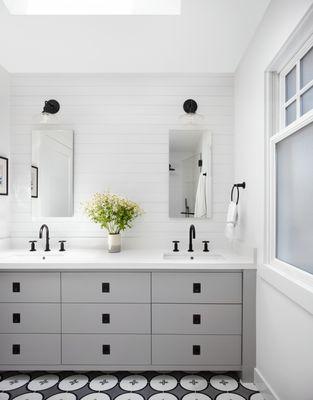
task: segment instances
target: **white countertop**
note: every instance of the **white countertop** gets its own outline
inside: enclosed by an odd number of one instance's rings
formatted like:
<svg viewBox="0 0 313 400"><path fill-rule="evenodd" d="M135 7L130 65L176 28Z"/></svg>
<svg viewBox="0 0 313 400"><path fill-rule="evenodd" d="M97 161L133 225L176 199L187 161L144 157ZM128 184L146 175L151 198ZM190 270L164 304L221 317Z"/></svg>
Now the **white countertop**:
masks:
<svg viewBox="0 0 313 400"><path fill-rule="evenodd" d="M169 254L170 258L172 253L161 250L152 249L144 250L124 250L120 253L109 253L102 249L71 249L61 253L57 251L45 252L41 251L31 252L23 250L8 250L0 252L0 271L9 270L99 270L175 270L215 270L256 269L253 253L249 256L245 256L223 250L210 253L197 252L191 253L177 253L180 257L185 256L183 259L164 259L164 253Z"/></svg>

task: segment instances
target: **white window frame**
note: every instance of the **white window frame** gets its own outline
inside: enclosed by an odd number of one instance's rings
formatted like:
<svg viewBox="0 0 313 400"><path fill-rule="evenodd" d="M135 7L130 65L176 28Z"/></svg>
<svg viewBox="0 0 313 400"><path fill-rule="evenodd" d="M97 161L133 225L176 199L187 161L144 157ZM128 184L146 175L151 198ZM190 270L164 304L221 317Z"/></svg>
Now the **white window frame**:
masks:
<svg viewBox="0 0 313 400"><path fill-rule="evenodd" d="M305 284L309 282L313 285L313 275L281 260L276 257L276 145L283 140L292 135L313 122L313 109L301 116L300 115L300 97L309 87L313 86L313 81L300 90L300 60L310 49L313 45L313 35L310 38L283 68L268 72L266 82L267 94L266 98L267 102L266 106L267 124L266 128L267 132L266 157L267 161L266 178L266 206L265 215L266 219L265 240L264 264L268 266L273 267L279 272L286 273L298 282ZM296 64L298 66L297 73L297 92L287 103L285 100L285 76L293 69ZM297 119L286 127L285 125L285 110L286 106L295 100L297 100Z"/></svg>
<svg viewBox="0 0 313 400"><path fill-rule="evenodd" d="M296 119L294 122L301 118L301 96L310 89L313 85L313 79L302 88L301 89L300 74L300 69L301 67L300 62L303 57L313 48L313 37L311 37L299 51L295 55L282 70L277 73L279 73L280 101L280 129L286 128L286 108L296 100ZM291 97L288 101L286 101L285 80L286 76L292 71L295 66L296 68L296 91L295 95ZM311 111L307 112L310 113Z"/></svg>

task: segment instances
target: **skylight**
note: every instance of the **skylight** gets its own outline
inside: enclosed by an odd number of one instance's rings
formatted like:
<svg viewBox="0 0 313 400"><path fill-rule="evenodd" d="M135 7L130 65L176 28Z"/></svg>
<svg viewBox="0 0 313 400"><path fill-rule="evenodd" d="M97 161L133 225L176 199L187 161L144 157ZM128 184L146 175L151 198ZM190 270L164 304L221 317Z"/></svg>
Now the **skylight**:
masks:
<svg viewBox="0 0 313 400"><path fill-rule="evenodd" d="M181 0L3 0L10 13L14 15L179 15L181 12Z"/></svg>

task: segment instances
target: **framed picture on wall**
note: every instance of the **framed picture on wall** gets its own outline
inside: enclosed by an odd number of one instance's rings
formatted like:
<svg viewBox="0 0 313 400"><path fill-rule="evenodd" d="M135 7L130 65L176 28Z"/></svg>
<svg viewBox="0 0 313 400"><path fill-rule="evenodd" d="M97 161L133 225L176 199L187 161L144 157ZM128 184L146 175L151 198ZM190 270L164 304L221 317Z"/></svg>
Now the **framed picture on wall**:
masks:
<svg viewBox="0 0 313 400"><path fill-rule="evenodd" d="M2 157L0 155L0 195L8 195L8 158Z"/></svg>
<svg viewBox="0 0 313 400"><path fill-rule="evenodd" d="M34 198L38 198L38 167L34 166L31 166L31 197Z"/></svg>

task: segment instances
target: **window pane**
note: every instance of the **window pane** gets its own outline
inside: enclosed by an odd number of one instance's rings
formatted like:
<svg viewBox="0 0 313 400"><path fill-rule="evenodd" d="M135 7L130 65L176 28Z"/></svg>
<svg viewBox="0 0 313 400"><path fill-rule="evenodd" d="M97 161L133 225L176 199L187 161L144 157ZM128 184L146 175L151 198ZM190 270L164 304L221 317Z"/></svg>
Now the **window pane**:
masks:
<svg viewBox="0 0 313 400"><path fill-rule="evenodd" d="M313 123L278 143L276 147L277 188L276 233L276 257L281 260L313 274L313 209L312 205L313 193Z"/></svg>
<svg viewBox="0 0 313 400"><path fill-rule="evenodd" d="M295 67L286 75L285 80L285 92L286 96L285 101L287 101L296 94L296 67Z"/></svg>
<svg viewBox="0 0 313 400"><path fill-rule="evenodd" d="M304 93L301 97L301 115L302 115L309 111L313 109L313 87L312 87Z"/></svg>
<svg viewBox="0 0 313 400"><path fill-rule="evenodd" d="M287 126L294 121L295 121L296 117L296 101L295 101L289 105L286 109L285 111L286 113L286 126Z"/></svg>
<svg viewBox="0 0 313 400"><path fill-rule="evenodd" d="M301 88L302 88L308 83L313 80L313 48L311 48L311 50L301 59L300 64L301 65L300 72L300 76Z"/></svg>

